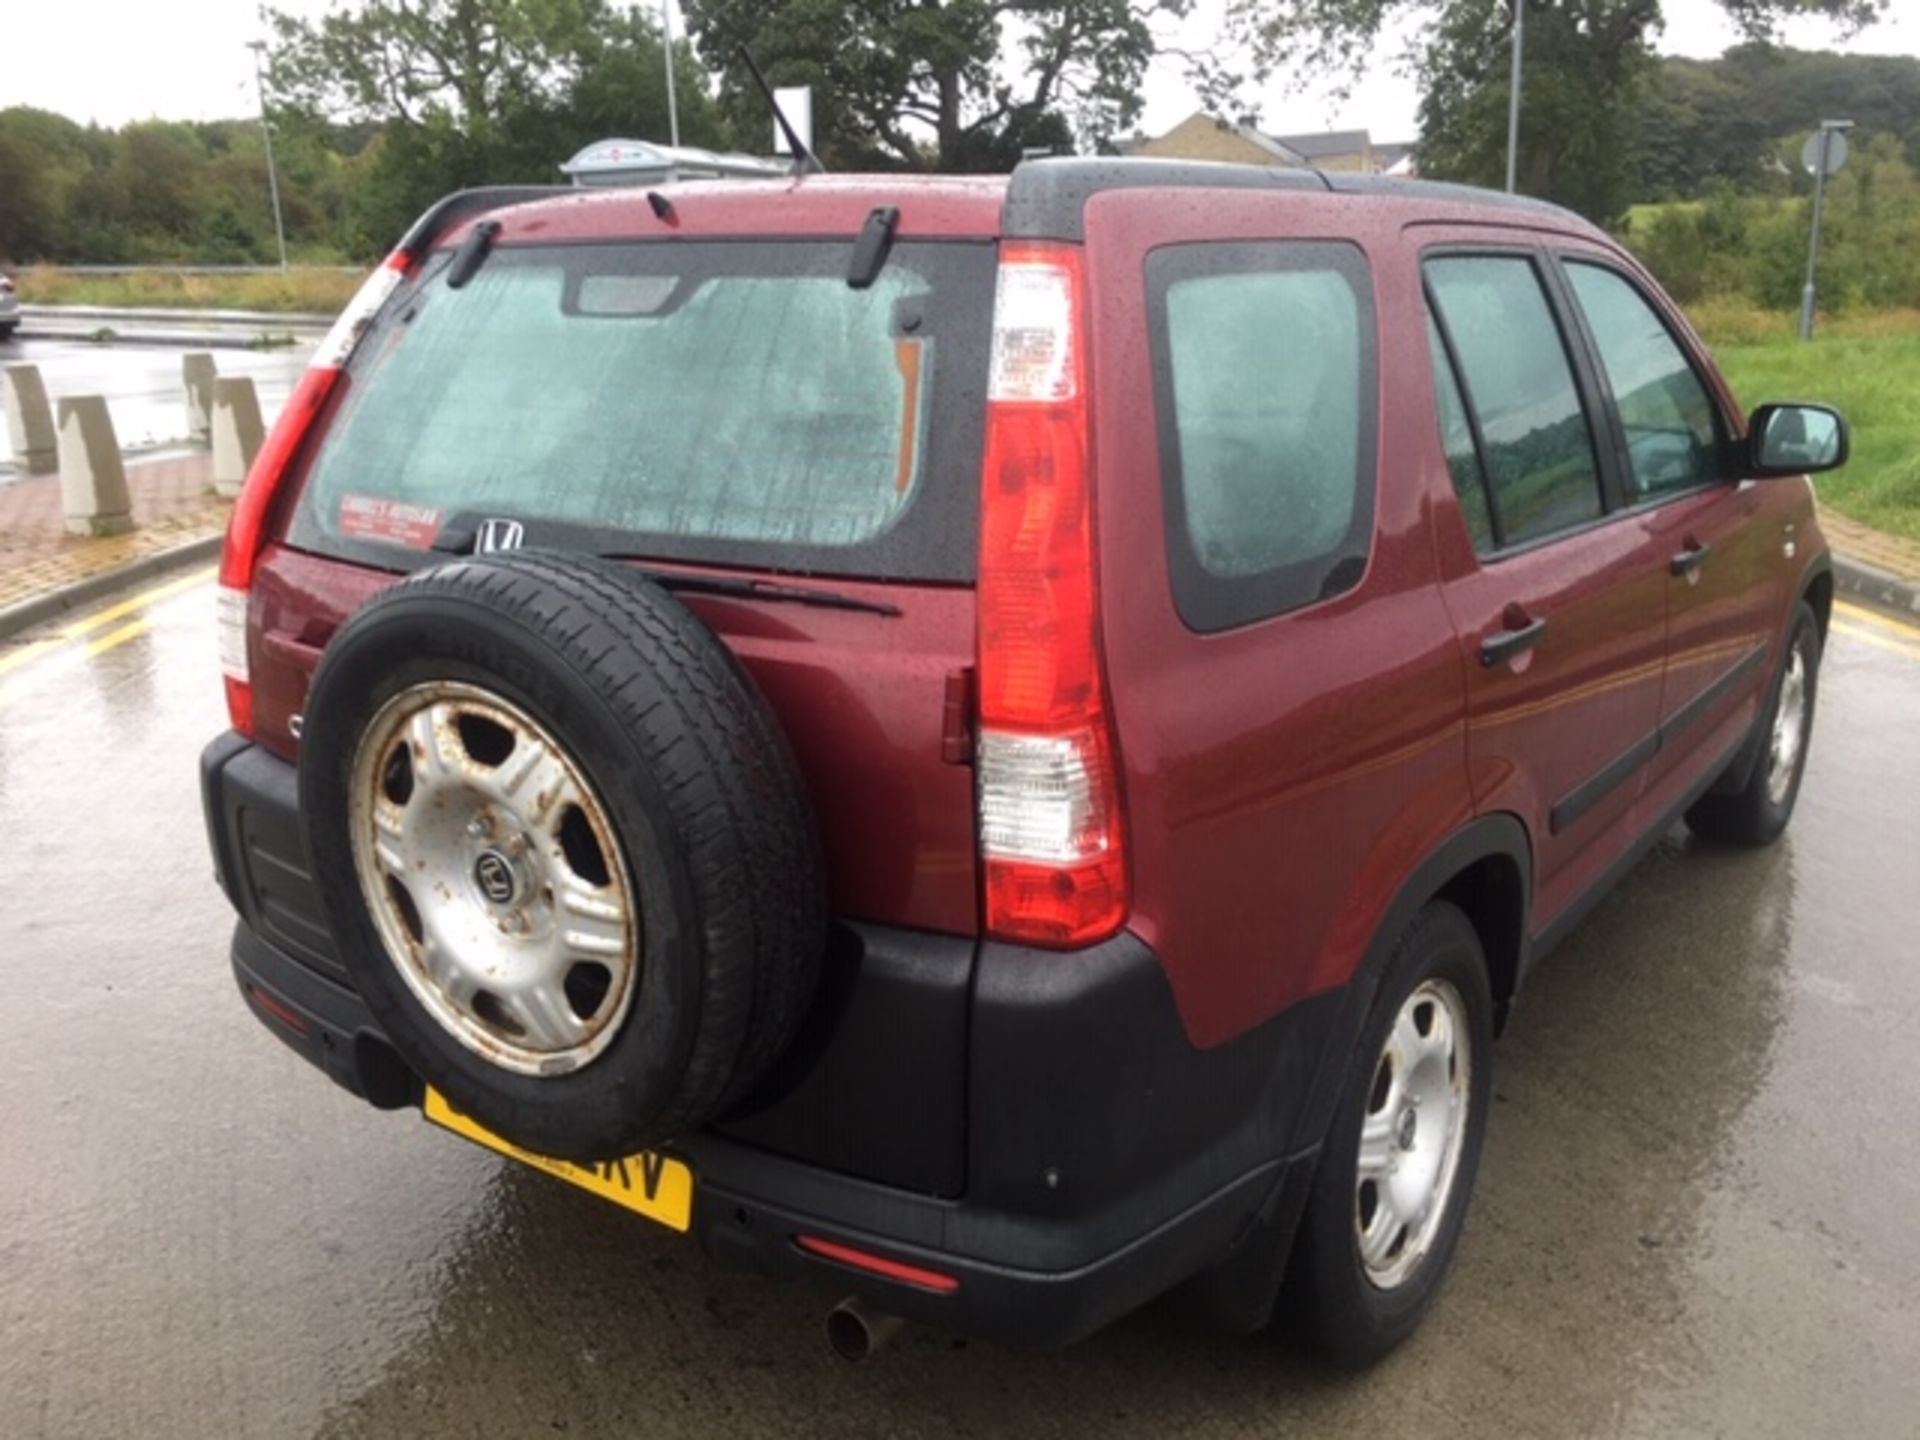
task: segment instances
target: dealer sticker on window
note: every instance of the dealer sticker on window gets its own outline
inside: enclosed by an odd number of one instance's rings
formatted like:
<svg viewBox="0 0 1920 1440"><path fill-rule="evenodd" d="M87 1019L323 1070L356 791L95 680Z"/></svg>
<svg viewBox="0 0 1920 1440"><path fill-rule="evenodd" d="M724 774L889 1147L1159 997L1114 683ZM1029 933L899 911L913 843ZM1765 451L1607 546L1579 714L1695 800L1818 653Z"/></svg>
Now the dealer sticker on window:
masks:
<svg viewBox="0 0 1920 1440"><path fill-rule="evenodd" d="M531 1153L498 1136L453 1109L443 1096L429 1087L423 1106L426 1119L471 1140L683 1233L690 1228L694 1176L685 1162L651 1150L618 1160L580 1165Z"/></svg>
<svg viewBox="0 0 1920 1440"><path fill-rule="evenodd" d="M442 509L389 499L350 494L342 497L339 514L339 533L343 538L380 541L418 549L430 548L438 535L443 519Z"/></svg>

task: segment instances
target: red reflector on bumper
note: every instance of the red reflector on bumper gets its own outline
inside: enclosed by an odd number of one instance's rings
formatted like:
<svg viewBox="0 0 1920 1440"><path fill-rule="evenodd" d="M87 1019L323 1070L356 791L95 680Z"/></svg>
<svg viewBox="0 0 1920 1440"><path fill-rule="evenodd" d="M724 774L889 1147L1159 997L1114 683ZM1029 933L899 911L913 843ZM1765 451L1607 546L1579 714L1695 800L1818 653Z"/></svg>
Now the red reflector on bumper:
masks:
<svg viewBox="0 0 1920 1440"><path fill-rule="evenodd" d="M248 996L259 1008L294 1032L303 1036L309 1033L310 1027L307 1021L291 1008L259 988L249 985L246 989Z"/></svg>
<svg viewBox="0 0 1920 1440"><path fill-rule="evenodd" d="M896 1281L939 1293L953 1293L961 1287L957 1278L865 1252L843 1244L808 1235L795 1235L793 1240L804 1252Z"/></svg>

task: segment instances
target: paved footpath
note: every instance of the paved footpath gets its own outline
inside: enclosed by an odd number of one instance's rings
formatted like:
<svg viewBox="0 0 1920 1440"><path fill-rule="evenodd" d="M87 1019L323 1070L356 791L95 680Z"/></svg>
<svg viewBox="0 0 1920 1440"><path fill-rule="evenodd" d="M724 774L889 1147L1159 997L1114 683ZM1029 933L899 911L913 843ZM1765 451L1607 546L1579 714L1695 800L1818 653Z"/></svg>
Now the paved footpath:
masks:
<svg viewBox="0 0 1920 1440"><path fill-rule="evenodd" d="M1911 591L1920 590L1920 542L1875 530L1839 515L1830 509L1822 509L1821 524L1835 553L1863 565L1895 582L1907 592L1908 608L1911 608Z"/></svg>
<svg viewBox="0 0 1920 1440"><path fill-rule="evenodd" d="M151 556L223 534L231 504L212 493L210 452L194 449L127 463L127 477L136 529L126 535L108 538L73 537L65 533L57 474L0 482L0 610L137 564Z"/></svg>

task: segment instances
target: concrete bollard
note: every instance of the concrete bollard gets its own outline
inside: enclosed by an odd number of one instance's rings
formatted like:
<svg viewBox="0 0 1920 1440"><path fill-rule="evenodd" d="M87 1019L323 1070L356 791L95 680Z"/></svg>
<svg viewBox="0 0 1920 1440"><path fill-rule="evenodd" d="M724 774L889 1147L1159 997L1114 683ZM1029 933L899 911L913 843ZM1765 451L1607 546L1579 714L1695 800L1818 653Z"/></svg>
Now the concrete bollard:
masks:
<svg viewBox="0 0 1920 1440"><path fill-rule="evenodd" d="M221 377L214 382L211 438L214 486L218 494L231 497L239 494L249 469L264 442L264 429L257 394L252 380L247 377Z"/></svg>
<svg viewBox="0 0 1920 1440"><path fill-rule="evenodd" d="M111 419L104 396L62 397L58 407L58 448L60 483L67 532L78 535L107 536L125 533L133 528L126 476Z"/></svg>
<svg viewBox="0 0 1920 1440"><path fill-rule="evenodd" d="M211 352L188 352L182 356L182 369L187 417L190 438L197 443L208 443L211 430L214 388L217 378L215 361Z"/></svg>
<svg viewBox="0 0 1920 1440"><path fill-rule="evenodd" d="M58 464L57 432L44 384L36 365L21 364L6 367L0 387L4 392L11 452L17 464L31 474L51 473Z"/></svg>

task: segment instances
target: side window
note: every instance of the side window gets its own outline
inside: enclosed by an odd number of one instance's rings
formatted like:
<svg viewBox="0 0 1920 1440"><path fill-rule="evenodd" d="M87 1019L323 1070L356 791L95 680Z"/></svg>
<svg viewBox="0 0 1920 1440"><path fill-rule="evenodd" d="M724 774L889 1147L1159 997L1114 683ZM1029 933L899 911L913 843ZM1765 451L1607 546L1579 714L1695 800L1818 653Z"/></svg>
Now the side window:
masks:
<svg viewBox="0 0 1920 1440"><path fill-rule="evenodd" d="M1475 550L1483 555L1494 548L1496 542L1483 473L1457 379L1437 326L1429 311L1426 325L1436 389L1436 403L1443 444L1455 491Z"/></svg>
<svg viewBox="0 0 1920 1440"><path fill-rule="evenodd" d="M1657 313L1624 277L1599 265L1570 261L1564 267L1596 344L1625 434L1633 483L1638 496L1649 497L1713 483L1722 478L1721 441L1716 408L1707 390Z"/></svg>
<svg viewBox="0 0 1920 1440"><path fill-rule="evenodd" d="M1430 293L1460 365L1460 379L1471 400L1484 444L1494 512L1504 544L1520 544L1596 519L1602 514L1601 490L1591 432L1580 401L1567 351L1533 263L1524 256L1469 256L1432 259L1425 268Z"/></svg>
<svg viewBox="0 0 1920 1440"><path fill-rule="evenodd" d="M1149 254L1146 269L1170 571L1176 604L1188 626L1212 632L1297 608L1353 587L1363 573L1371 539L1377 382L1370 278L1361 251L1343 243L1258 243L1168 245Z"/></svg>

